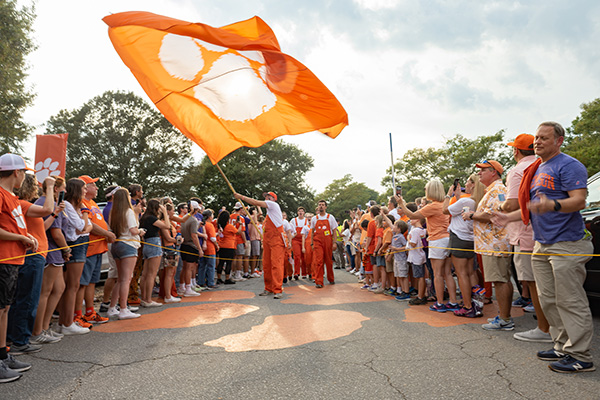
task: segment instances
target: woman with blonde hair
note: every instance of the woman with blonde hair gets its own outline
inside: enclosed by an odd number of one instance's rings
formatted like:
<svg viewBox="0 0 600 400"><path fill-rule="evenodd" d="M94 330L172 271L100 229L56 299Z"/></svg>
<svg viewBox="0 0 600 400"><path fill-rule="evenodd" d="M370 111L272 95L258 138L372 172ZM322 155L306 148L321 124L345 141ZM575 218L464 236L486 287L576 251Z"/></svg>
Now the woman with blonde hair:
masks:
<svg viewBox="0 0 600 400"><path fill-rule="evenodd" d="M119 319L130 319L139 317L142 315L131 312L127 307L127 302L129 287L133 272L137 259L138 249L140 246L140 234L144 234L144 230L138 228L138 222L136 214L133 209L128 189L120 188L113 194L113 205L110 212L109 221L110 230L117 236L117 241L111 245L111 253L116 262L118 275L117 281L113 289L110 306L107 315L110 317L118 316ZM118 302L121 310L116 310L117 302Z"/></svg>
<svg viewBox="0 0 600 400"><path fill-rule="evenodd" d="M462 195L460 184L450 187L444 200L443 207L444 213L451 216L451 220L449 228L450 242L450 252L452 263L455 269L464 305L459 309L454 311L454 315L472 318L482 316L481 310L472 299L472 288L477 285L477 276L473 268L474 250L473 221L462 216L475 211L485 191L485 186L480 182L478 174L473 174L468 179L465 185L465 191L466 195ZM457 200L452 204L448 204L453 196Z"/></svg>
<svg viewBox="0 0 600 400"><path fill-rule="evenodd" d="M65 288L65 281L63 275L63 265L71 256L71 250L68 246L62 228L66 221L66 217L64 212L65 204L64 200L56 204L54 212L44 220L48 245L48 251L43 274L41 291L30 344L44 344L59 341L64 335L49 328L53 312L56 308ZM56 177L54 187L54 198L58 199L60 193L65 191L66 183L62 177ZM45 181L42 188L45 193L47 188ZM41 197L35 204L39 204L45 197Z"/></svg>
<svg viewBox="0 0 600 400"><path fill-rule="evenodd" d="M429 256L434 274L433 281L436 294L436 303L430 307L430 310L440 312L453 311L459 308L456 298L456 284L452 276L449 255L449 235L448 231L449 221L449 217L443 213L443 202L445 197L445 193L443 185L439 179L433 179L428 182L425 187L425 197L429 204L427 204L415 212L410 211L406 206L401 196L397 196L398 202L404 213L411 219L420 219L425 218L427 225L427 231L429 238ZM447 287L449 295L449 302L443 305L445 287Z"/></svg>

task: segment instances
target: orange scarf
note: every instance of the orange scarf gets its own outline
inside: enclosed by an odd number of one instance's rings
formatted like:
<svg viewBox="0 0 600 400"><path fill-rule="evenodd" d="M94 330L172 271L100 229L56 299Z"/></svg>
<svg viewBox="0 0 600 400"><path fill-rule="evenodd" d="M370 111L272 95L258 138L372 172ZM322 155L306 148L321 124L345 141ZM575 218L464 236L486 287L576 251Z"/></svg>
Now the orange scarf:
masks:
<svg viewBox="0 0 600 400"><path fill-rule="evenodd" d="M538 168L542 161L541 158L537 158L530 166L525 169L522 180L519 187L518 200L521 212L521 218L524 224L528 225L530 219L530 215L528 207L528 203L530 202L530 193L531 183L536 172Z"/></svg>

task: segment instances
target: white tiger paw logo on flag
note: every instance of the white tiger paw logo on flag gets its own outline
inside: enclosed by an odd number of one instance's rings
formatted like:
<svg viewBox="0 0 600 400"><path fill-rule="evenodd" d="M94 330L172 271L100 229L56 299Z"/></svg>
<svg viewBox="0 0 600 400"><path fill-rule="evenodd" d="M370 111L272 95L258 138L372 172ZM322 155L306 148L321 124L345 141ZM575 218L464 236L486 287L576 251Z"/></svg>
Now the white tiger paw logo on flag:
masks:
<svg viewBox="0 0 600 400"><path fill-rule="evenodd" d="M275 106L277 99L266 84L266 72L265 61L261 53L256 51L240 52L176 34L167 34L163 38L159 54L159 58L163 67L173 78L194 82L202 71L207 71L199 76L200 80L194 88L194 97L204 104L218 117L226 120L244 122L255 118ZM255 70L259 71L258 75Z"/></svg>
<svg viewBox="0 0 600 400"><path fill-rule="evenodd" d="M59 165L59 161L53 161L52 158L47 158L42 162L36 163L34 168L36 172L35 174L38 181L43 182L46 177L51 176L59 176L61 171L58 169Z"/></svg>

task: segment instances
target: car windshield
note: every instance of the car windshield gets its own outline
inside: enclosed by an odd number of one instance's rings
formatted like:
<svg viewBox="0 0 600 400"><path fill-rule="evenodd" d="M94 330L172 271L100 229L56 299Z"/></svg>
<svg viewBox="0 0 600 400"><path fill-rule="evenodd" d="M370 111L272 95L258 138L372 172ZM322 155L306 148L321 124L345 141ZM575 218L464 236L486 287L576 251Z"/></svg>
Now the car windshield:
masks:
<svg viewBox="0 0 600 400"><path fill-rule="evenodd" d="M600 208L600 173L597 173L589 179L588 184L588 194L586 200L586 210L596 209Z"/></svg>

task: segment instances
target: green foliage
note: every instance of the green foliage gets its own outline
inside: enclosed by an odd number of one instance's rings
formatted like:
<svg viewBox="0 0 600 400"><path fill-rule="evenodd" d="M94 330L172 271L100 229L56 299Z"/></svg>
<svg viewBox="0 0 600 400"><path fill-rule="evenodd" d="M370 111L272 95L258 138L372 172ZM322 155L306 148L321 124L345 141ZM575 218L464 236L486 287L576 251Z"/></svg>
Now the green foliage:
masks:
<svg viewBox="0 0 600 400"><path fill-rule="evenodd" d="M349 173L342 178L335 180L326 187L324 191L316 196L314 204L308 206L306 211L313 212L316 207L316 202L322 199L326 200L328 204L327 212L339 219L340 223L347 218L346 212L351 209L356 208L359 204L364 210L366 203L370 200L376 200L379 195L376 191L369 188L363 183L353 182L352 176Z"/></svg>
<svg viewBox="0 0 600 400"><path fill-rule="evenodd" d="M600 97L588 103L584 103L580 107L582 110L581 114L573 120L571 127L567 129L567 134L566 143L563 147L564 152L576 158L586 166L588 172L588 176L591 176L600 170Z"/></svg>
<svg viewBox="0 0 600 400"><path fill-rule="evenodd" d="M84 174L100 178L99 185L103 194L103 188L113 183L125 186L135 183L142 184L147 198L169 195L175 197L180 193L182 171L189 166L191 158L191 142L177 130L157 111L142 99L131 92L116 92L109 91L92 99L76 110L63 110L48 120L46 134L68 133L66 178L76 177Z"/></svg>
<svg viewBox="0 0 600 400"><path fill-rule="evenodd" d="M0 0L0 138L0 155L9 151L18 152L22 150L22 142L26 139L30 128L23 120L23 113L26 108L33 100L34 94L26 88L25 82L27 66L25 60L26 56L36 48L29 35L32 30L33 21L35 17L33 8L24 7L20 9L16 8L17 1L7 0Z"/></svg>
<svg viewBox="0 0 600 400"><path fill-rule="evenodd" d="M262 193L273 190L278 196L278 201L282 210L287 212L289 216L295 216L297 207L302 206L307 207L313 200L313 194L305 183L305 175L313 166L313 159L306 153L293 144L285 143L279 140L274 140L256 148L243 147L226 156L218 163L236 191L251 198L263 200ZM217 210L224 206L231 210L236 201L231 190L227 185L224 179L208 158L204 157L200 164L189 169L185 175L182 187L190 187L190 192L200 197L204 201L205 206Z"/></svg>
<svg viewBox="0 0 600 400"><path fill-rule="evenodd" d="M510 149L505 143L503 130L489 136L480 136L474 139L469 139L459 134L447 140L440 149L432 148L425 149L417 148L407 151L402 158L394 165L397 177L396 183L402 185L403 197L408 201L412 201L417 197L424 196L425 183L434 178L439 178L447 189L452 184L455 178L460 178L463 186L468 176L477 171L475 164L486 159L493 159L501 163L504 167L505 171L515 164ZM387 171L388 175L382 179L382 185L391 188L383 194L388 197L392 194L391 183L391 167Z"/></svg>

